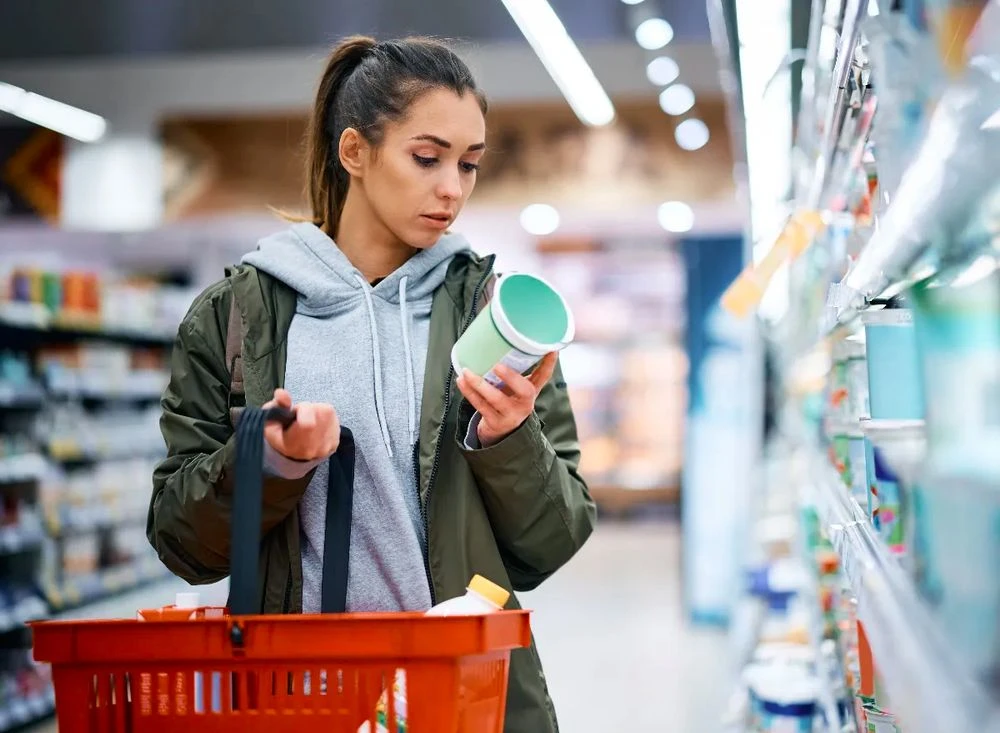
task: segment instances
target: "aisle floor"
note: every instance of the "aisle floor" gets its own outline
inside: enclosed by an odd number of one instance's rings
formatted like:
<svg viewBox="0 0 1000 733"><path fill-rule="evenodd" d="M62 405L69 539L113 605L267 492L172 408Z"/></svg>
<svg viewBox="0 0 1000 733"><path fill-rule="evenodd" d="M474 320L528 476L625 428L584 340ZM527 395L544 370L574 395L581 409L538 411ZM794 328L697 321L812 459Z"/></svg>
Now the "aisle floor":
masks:
<svg viewBox="0 0 1000 733"><path fill-rule="evenodd" d="M720 631L690 628L680 603L680 527L670 520L645 521L638 523L603 522L583 551L568 565L536 591L521 596L526 606L534 610L533 625L563 733L715 733L726 696L726 639ZM55 733L54 723L37 728L33 733Z"/></svg>

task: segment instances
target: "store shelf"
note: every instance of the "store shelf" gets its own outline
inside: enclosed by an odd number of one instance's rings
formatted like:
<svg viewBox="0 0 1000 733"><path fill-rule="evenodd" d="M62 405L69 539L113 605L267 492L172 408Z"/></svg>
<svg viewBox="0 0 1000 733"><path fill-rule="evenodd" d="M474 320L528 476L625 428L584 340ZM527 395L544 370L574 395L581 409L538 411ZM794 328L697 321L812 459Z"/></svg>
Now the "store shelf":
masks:
<svg viewBox="0 0 1000 733"><path fill-rule="evenodd" d="M86 607L92 604L99 603L169 577L169 573L155 557L119 567L115 567L92 573L67 581L60 585L50 585L43 588L52 613L60 613Z"/></svg>
<svg viewBox="0 0 1000 733"><path fill-rule="evenodd" d="M0 457L0 485L30 482L40 480L47 467L47 462L42 455L34 453Z"/></svg>
<svg viewBox="0 0 1000 733"><path fill-rule="evenodd" d="M944 731L991 733L1000 730L1000 709L990 698L988 691L971 678L954 658L946 639L934 623L915 588L882 541L877 536L865 512L849 494L835 471L827 465L822 455L814 456L812 475L818 483L818 503L821 519L840 558L842 570L858 603L858 615L865 628L878 667L896 714L900 717L907 733L940 733Z"/></svg>
<svg viewBox="0 0 1000 733"><path fill-rule="evenodd" d="M55 712L55 693L50 689L41 694L21 700L10 700L0 705L0 733L19 730L32 724L41 722L53 716Z"/></svg>
<svg viewBox="0 0 1000 733"><path fill-rule="evenodd" d="M45 536L41 523L37 520L0 528L0 556L11 555L34 550L40 546Z"/></svg>
<svg viewBox="0 0 1000 733"><path fill-rule="evenodd" d="M49 508L45 513L45 528L51 537L68 537L116 527L144 522L147 516L146 508L126 509L103 503L91 505L64 505ZM2 533L0 533L0 547L2 547Z"/></svg>
<svg viewBox="0 0 1000 733"><path fill-rule="evenodd" d="M49 610L44 600L39 597L29 597L21 600L12 607L0 609L0 634L4 634L21 629L30 621L45 619L49 617Z"/></svg>
<svg viewBox="0 0 1000 733"><path fill-rule="evenodd" d="M26 341L51 343L56 340L66 342L85 340L100 340L145 346L170 346L173 342L175 333L160 333L144 330L114 329L80 323L61 322L53 317L47 310L30 304L4 303L0 305L0 342L9 345Z"/></svg>

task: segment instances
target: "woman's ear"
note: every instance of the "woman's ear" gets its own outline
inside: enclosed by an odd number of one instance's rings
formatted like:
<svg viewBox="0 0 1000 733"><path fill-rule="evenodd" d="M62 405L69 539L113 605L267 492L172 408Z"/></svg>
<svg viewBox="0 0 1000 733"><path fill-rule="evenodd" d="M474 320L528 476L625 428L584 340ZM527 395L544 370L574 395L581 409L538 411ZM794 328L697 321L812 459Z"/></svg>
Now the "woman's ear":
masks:
<svg viewBox="0 0 1000 733"><path fill-rule="evenodd" d="M353 177L362 177L368 147L366 142L356 129L348 127L343 132L340 138L338 152L341 163L349 175Z"/></svg>

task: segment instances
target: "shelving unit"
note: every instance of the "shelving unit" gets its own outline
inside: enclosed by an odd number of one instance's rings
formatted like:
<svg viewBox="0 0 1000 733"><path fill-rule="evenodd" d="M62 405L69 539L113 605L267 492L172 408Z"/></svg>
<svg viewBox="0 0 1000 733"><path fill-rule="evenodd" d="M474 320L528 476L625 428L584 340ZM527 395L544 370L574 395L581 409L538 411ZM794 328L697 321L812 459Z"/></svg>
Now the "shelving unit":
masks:
<svg viewBox="0 0 1000 733"><path fill-rule="evenodd" d="M89 316L67 318L36 302L10 302L12 292L37 294L45 273L8 274L12 282L0 285L0 360L0 519L0 651L3 655L5 689L0 699L0 732L19 730L54 714L54 698L44 668L34 668L26 655L31 643L27 622L47 618L129 616L149 602L147 593L167 604L183 583L168 574L144 538L150 473L163 448L157 425L157 402L168 377L165 359L174 337L158 324L102 325L94 296L88 296ZM148 291L138 288L136 312L156 313ZM135 318L135 313L108 305L114 319ZM64 276L64 288L74 287Z"/></svg>
<svg viewBox="0 0 1000 733"><path fill-rule="evenodd" d="M747 313L760 301L772 277L786 265L788 278L771 282L788 300L783 315L771 313L765 330L780 373L781 415L776 442L790 453L783 467L805 463L790 479L803 485L803 510L818 513L817 534L836 551L839 595L851 610L839 617L858 642L848 637L844 672L852 680L859 717L892 713L888 729L909 733L994 733L1000 730L1000 658L990 635L1000 628L991 622L996 528L994 518L1000 489L990 447L989 411L999 409L1000 349L1000 101L1000 4L994 2L892 3L869 0L814 0L790 174L794 189L787 224L768 251L735 282L723 302L735 314ZM881 323L905 324L908 342L872 336L879 308L903 315ZM855 394L864 388L865 408L843 409L845 382ZM852 358L862 375L845 372ZM963 556L944 548L961 545ZM960 501L965 520L952 508Z"/></svg>
<svg viewBox="0 0 1000 733"><path fill-rule="evenodd" d="M867 513L847 491L841 479L822 456L814 456L812 468L816 477L816 492L821 519L840 558L842 570L858 603L858 616L863 623L883 680L900 719L913 722L906 730L921 733L936 731L1000 731L1000 709L982 685L973 680L953 657L947 638L929 615L917 591L881 539L875 533Z"/></svg>

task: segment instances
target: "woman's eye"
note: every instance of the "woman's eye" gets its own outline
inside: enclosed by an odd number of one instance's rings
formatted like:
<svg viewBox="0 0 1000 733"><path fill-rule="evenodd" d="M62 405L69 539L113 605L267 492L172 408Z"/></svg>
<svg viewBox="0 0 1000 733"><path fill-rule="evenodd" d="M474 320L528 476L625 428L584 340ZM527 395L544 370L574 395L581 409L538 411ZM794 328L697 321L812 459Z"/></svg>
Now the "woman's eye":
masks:
<svg viewBox="0 0 1000 733"><path fill-rule="evenodd" d="M480 165L478 164L466 162L463 162L460 164L463 171L467 173L472 173L477 171L480 169Z"/></svg>
<svg viewBox="0 0 1000 733"><path fill-rule="evenodd" d="M428 168L432 166L437 163L437 159L432 157L426 157L414 154L413 158L417 164L424 168Z"/></svg>

